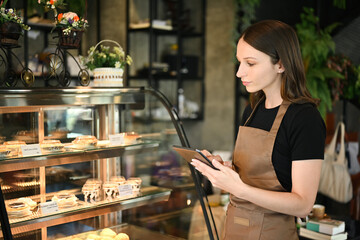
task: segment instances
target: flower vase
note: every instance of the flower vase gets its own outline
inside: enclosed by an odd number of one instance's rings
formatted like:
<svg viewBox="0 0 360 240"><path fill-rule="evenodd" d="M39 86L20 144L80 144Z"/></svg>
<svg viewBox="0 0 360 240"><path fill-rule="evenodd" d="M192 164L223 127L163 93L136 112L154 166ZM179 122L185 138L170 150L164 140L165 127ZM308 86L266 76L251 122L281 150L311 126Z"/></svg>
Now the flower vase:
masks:
<svg viewBox="0 0 360 240"><path fill-rule="evenodd" d="M59 45L61 48L72 49L77 49L79 48L82 37L82 35L84 31L80 30L71 30L70 32L66 33L62 30L64 30L63 28L59 28L58 30L59 34Z"/></svg>
<svg viewBox="0 0 360 240"><path fill-rule="evenodd" d="M93 86L98 87L123 87L123 77L122 79L123 73L123 69L119 68L103 67L105 68L95 68L93 71L94 78L94 82Z"/></svg>
<svg viewBox="0 0 360 240"><path fill-rule="evenodd" d="M21 34L22 30L20 24L13 22L6 22L0 25L0 39L1 45L10 46L17 46L18 44L18 40Z"/></svg>

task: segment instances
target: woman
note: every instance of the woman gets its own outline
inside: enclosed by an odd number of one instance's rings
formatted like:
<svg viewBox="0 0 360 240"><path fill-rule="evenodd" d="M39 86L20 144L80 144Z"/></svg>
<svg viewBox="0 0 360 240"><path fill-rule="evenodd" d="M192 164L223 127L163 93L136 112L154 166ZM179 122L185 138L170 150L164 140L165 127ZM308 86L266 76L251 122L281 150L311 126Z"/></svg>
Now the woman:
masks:
<svg viewBox="0 0 360 240"><path fill-rule="evenodd" d="M305 217L311 210L316 197L319 181L324 150L326 131L325 125L316 107L318 101L312 98L307 89L304 69L297 37L295 31L288 25L279 21L267 20L256 23L244 31L237 45L237 58L240 64L236 76L240 78L247 91L251 93L250 104L244 111L242 123L239 130L234 150L232 166L224 163L219 156L212 156L208 151L202 150L220 171L214 170L197 160L193 160L192 165L210 180L213 185L230 193L230 202L226 215L224 239L282 239L287 240L298 239L294 216Z"/></svg>

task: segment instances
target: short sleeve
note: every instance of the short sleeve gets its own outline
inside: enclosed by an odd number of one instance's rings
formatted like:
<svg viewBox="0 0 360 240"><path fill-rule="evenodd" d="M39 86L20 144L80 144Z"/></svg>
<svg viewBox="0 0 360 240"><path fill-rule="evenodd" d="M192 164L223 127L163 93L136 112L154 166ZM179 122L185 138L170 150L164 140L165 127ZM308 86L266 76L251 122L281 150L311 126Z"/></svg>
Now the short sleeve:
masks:
<svg viewBox="0 0 360 240"><path fill-rule="evenodd" d="M292 117L292 122L290 130L290 143L291 159L296 161L297 160L320 159L324 159L324 153L326 133L326 127L324 122L317 108L309 104L305 104L308 105L302 109L293 116Z"/></svg>

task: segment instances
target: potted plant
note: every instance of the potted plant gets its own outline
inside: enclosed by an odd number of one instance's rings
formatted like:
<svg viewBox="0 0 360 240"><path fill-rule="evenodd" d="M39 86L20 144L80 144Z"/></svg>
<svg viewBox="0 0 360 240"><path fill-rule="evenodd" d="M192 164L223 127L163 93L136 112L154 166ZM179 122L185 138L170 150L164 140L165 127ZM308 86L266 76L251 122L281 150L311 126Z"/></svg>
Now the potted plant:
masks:
<svg viewBox="0 0 360 240"><path fill-rule="evenodd" d="M307 82L307 86L312 96L321 100L319 106L319 110L324 120L327 112L332 110L332 102L331 93L328 82L332 78L342 79L345 77L338 71L328 67L327 60L335 50L335 44L330 34L334 28L339 25L336 23L331 25L322 30L318 25L319 19L314 14L314 10L311 8L304 8L304 13L301 14L301 23L295 25L301 47L302 55L306 73Z"/></svg>
<svg viewBox="0 0 360 240"><path fill-rule="evenodd" d="M83 65L93 72L94 76L94 86L123 86L123 80L122 78L124 69L126 65L132 65L132 58L128 55L126 55L124 51L120 45L116 41L110 40L102 40L96 45L91 47L88 51L88 56L86 57L81 56L80 59ZM116 46L110 48L110 46L100 45L105 42L114 43Z"/></svg>
<svg viewBox="0 0 360 240"><path fill-rule="evenodd" d="M81 38L84 31L88 26L88 22L87 20L83 18L79 18L79 17L76 13L72 12L68 12L64 13L60 13L57 15L56 28L58 29L59 35L59 45L66 48L78 48L80 44Z"/></svg>
<svg viewBox="0 0 360 240"><path fill-rule="evenodd" d="M27 31L31 29L28 25L24 24L22 18L17 15L15 10L11 8L7 9L6 10L3 6L7 5L6 4L7 0L0 5L0 41L2 45L16 45L18 44L18 40L21 34L22 34L22 30L26 30Z"/></svg>
<svg viewBox="0 0 360 240"><path fill-rule="evenodd" d="M86 19L78 17L77 13L71 11L63 13L58 13L58 8L64 10L66 5L63 0L38 0L38 3L42 5L46 11L53 11L55 19L55 26L53 30L57 30L59 34L59 46L63 48L79 48L83 32L88 26L88 22Z"/></svg>

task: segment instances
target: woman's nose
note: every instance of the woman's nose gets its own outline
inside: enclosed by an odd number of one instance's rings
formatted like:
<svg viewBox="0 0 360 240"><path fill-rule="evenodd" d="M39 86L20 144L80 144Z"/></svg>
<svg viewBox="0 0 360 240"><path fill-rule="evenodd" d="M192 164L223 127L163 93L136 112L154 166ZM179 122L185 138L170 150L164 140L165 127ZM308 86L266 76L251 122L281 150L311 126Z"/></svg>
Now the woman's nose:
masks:
<svg viewBox="0 0 360 240"><path fill-rule="evenodd" d="M240 64L237 71L236 75L238 78L242 78L245 74L245 72L242 66L240 65L242 64Z"/></svg>

